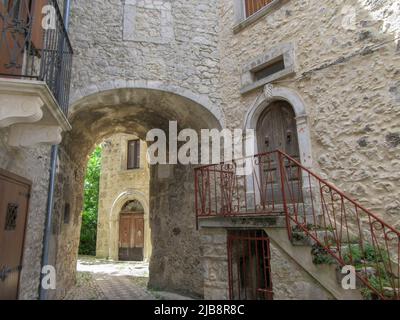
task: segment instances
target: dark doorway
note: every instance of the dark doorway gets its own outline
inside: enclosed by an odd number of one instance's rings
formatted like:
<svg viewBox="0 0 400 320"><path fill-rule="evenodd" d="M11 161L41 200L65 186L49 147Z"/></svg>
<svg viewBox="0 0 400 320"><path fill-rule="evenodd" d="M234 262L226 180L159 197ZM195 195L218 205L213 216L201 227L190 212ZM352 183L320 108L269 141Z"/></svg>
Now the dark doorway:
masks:
<svg viewBox="0 0 400 320"><path fill-rule="evenodd" d="M271 277L270 258L270 244L269 239L265 232L261 230L237 230L228 232L228 263L229 285L229 294L230 300L273 300L273 290Z"/></svg>

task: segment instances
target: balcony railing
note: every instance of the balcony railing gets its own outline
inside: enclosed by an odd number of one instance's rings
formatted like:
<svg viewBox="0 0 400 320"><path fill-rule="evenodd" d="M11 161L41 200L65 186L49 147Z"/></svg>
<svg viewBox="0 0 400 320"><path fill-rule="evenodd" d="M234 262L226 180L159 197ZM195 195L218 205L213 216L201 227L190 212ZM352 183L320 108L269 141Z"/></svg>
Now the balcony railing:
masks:
<svg viewBox="0 0 400 320"><path fill-rule="evenodd" d="M73 50L65 28L63 18L56 0L6 0L0 2L0 77L6 77L20 79L32 79L46 82L65 115L68 111L71 71Z"/></svg>
<svg viewBox="0 0 400 320"><path fill-rule="evenodd" d="M276 151L228 163L200 167L195 169L195 204L197 219L252 216L280 216L285 217L288 236L291 241L302 239L313 245L313 252L325 262L334 263L342 267L349 265L354 267L362 293L368 298L389 299L400 299L400 232L351 198L346 195L333 185L303 166L296 160L280 151ZM247 175L238 175L239 170L246 161L250 169Z"/></svg>

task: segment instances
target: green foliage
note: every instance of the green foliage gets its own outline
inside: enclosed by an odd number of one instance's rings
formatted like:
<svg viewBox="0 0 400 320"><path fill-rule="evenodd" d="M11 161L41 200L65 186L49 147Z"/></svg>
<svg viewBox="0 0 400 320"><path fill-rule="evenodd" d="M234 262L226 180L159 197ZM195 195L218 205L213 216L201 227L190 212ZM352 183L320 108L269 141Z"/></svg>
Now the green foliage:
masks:
<svg viewBox="0 0 400 320"><path fill-rule="evenodd" d="M84 203L82 215L82 222L79 251L79 254L84 255L96 255L97 226L99 194L100 171L101 165L101 146L97 146L91 156L88 162L84 185Z"/></svg>
<svg viewBox="0 0 400 320"><path fill-rule="evenodd" d="M368 277L368 281L372 288L373 288L384 296L389 299L394 297L394 292L386 291L384 290L385 286L387 288L391 288L392 286L390 280L387 275L386 273L384 274L376 275L372 275ZM361 293L366 300L379 299L377 294L372 290L369 287L365 286L365 287L361 289Z"/></svg>
<svg viewBox="0 0 400 320"><path fill-rule="evenodd" d="M336 261L323 247L318 244L314 244L316 245L313 245L311 253L313 257L313 263L317 265L326 264L331 265L336 263Z"/></svg>
<svg viewBox="0 0 400 320"><path fill-rule="evenodd" d="M387 263L389 259L386 250L382 248L375 248L373 245L366 243L362 251L361 248L358 244L352 244L354 245L349 244L349 248L347 248L344 252L343 258L346 264L350 264L352 263L356 265L364 263L361 262L373 262L377 263L381 262L385 262Z"/></svg>

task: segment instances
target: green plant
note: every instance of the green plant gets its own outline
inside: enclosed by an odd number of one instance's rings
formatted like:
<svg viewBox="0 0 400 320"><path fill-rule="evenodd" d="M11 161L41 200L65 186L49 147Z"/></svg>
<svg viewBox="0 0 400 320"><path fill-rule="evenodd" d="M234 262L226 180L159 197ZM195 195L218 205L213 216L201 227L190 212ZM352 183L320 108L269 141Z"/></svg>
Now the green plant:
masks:
<svg viewBox="0 0 400 320"><path fill-rule="evenodd" d="M389 298L393 298L394 294L394 292L387 291L387 289L385 292L384 288L391 288L391 284L387 274L386 272L382 274L380 274L372 275L368 277L368 281L370 285L373 289L366 287L362 288L361 291L362 296L366 299L369 300L376 298L377 299L378 297L376 293L377 292L382 293L385 297Z"/></svg>
<svg viewBox="0 0 400 320"><path fill-rule="evenodd" d="M312 248L311 253L313 256L313 263L317 265L324 264L332 265L332 264L336 263L335 259L321 246L319 244L315 244Z"/></svg>
<svg viewBox="0 0 400 320"><path fill-rule="evenodd" d="M84 203L82 215L82 223L80 241L79 250L79 254L84 255L96 255L97 226L99 191L101 161L101 147L97 146L89 159L87 167L84 185Z"/></svg>
<svg viewBox="0 0 400 320"><path fill-rule="evenodd" d="M297 232L293 232L292 234L294 242L295 241L301 241L305 239L306 239L306 237L303 233Z"/></svg>
<svg viewBox="0 0 400 320"><path fill-rule="evenodd" d="M382 262L387 263L389 259L386 250L378 247L374 247L373 245L367 243L362 248L357 244L352 244L354 245L349 244L347 248L343 250L343 258L345 263L348 264L360 265L363 262L371 262L378 263Z"/></svg>

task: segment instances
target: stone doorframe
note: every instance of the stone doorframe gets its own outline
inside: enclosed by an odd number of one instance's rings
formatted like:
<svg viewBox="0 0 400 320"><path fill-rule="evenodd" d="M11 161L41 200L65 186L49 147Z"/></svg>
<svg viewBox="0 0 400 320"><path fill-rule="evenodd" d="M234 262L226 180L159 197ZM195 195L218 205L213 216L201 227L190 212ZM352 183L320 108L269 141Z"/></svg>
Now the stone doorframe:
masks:
<svg viewBox="0 0 400 320"><path fill-rule="evenodd" d="M144 210L144 260L149 261L151 257L152 248L151 239L149 217L149 205L147 200L145 194L139 191L133 189L129 189L119 194L119 195L114 201L110 211L109 228L109 258L116 261L118 260L119 236L119 220L121 211L124 205L129 201L138 200L142 206Z"/></svg>
<svg viewBox="0 0 400 320"><path fill-rule="evenodd" d="M310 134L310 130L308 122L308 117L306 111L305 104L298 93L293 90L288 88L275 86L271 84L269 84L264 87L264 92L256 100L245 116L244 130L252 129L257 131L257 124L262 113L272 102L281 100L288 102L292 107L295 113L299 147L300 157L301 164L307 168L311 168L313 163L312 156L312 151ZM258 153L257 135L255 131L255 144L254 149L256 155Z"/></svg>

